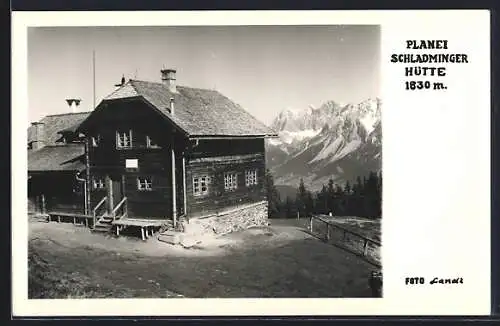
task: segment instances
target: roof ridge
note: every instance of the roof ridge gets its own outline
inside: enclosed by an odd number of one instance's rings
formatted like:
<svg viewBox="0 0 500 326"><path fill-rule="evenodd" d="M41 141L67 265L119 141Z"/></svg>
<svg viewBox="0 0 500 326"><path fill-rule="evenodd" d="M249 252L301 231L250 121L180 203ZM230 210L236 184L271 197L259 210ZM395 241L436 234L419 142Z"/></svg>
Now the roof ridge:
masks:
<svg viewBox="0 0 500 326"><path fill-rule="evenodd" d="M57 116L70 115L87 114L93 112L91 111L83 111L81 112L70 112L55 114L47 115L44 117L52 117Z"/></svg>
<svg viewBox="0 0 500 326"><path fill-rule="evenodd" d="M196 87L187 86L183 85L177 85L176 87L180 88L196 90L210 91L219 93L219 94L223 95L222 93L217 90L208 88ZM147 83L165 87L165 85L161 82L152 81L146 80L131 79L128 81L132 82L134 82ZM134 85L134 89L137 90L135 87Z"/></svg>

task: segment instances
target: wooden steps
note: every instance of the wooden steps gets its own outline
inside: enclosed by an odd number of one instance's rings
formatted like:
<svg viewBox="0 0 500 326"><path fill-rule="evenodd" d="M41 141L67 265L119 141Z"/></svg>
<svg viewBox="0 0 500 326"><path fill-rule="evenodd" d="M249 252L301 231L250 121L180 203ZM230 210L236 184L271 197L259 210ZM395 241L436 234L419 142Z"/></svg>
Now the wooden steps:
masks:
<svg viewBox="0 0 500 326"><path fill-rule="evenodd" d="M112 226L113 219L112 217L105 214L106 215L104 215L98 219L92 230L93 232L108 233L112 231L113 225Z"/></svg>

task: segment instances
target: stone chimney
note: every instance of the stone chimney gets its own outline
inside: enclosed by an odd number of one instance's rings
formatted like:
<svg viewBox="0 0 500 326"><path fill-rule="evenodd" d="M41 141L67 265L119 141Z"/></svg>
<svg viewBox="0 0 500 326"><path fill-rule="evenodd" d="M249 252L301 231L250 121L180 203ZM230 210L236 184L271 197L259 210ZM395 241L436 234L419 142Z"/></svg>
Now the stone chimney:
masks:
<svg viewBox="0 0 500 326"><path fill-rule="evenodd" d="M67 102L70 109L72 113L76 113L77 111L77 109L80 104L81 100L80 99L76 99L72 98L70 99L66 99L66 103Z"/></svg>
<svg viewBox="0 0 500 326"><path fill-rule="evenodd" d="M169 88L170 92L175 93L177 92L176 87L176 70L174 69L163 69L161 70L162 82Z"/></svg>
<svg viewBox="0 0 500 326"><path fill-rule="evenodd" d="M33 128L34 132L33 133L33 139L31 139L32 144L32 148L33 150L37 150L43 148L46 144L45 132L44 127L44 123L40 122L32 122L31 124Z"/></svg>

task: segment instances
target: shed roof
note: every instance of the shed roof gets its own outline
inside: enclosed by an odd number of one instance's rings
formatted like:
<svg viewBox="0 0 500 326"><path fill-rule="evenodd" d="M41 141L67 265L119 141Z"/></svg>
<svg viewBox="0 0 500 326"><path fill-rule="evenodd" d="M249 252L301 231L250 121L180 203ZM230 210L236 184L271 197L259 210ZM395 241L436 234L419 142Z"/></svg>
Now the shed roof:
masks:
<svg viewBox="0 0 500 326"><path fill-rule="evenodd" d="M103 102L121 99L141 97L148 102L162 114L186 132L190 137L217 136L233 136L237 137L246 136L273 137L276 133L254 117L237 104L217 91L205 89L177 86L177 92L171 92L167 86L162 83L134 80L129 80L128 82L105 98ZM174 116L170 112L170 98L174 98Z"/></svg>
<svg viewBox="0 0 500 326"><path fill-rule="evenodd" d="M63 146L55 145L46 146L36 151L28 151L28 171L32 172L61 171L80 171L85 168L84 157L84 144L68 144Z"/></svg>

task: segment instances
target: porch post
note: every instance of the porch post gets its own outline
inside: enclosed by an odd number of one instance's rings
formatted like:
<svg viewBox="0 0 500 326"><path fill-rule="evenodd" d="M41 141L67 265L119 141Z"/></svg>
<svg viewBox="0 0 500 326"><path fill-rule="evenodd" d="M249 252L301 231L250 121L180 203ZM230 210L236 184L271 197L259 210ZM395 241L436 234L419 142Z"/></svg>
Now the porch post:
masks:
<svg viewBox="0 0 500 326"><path fill-rule="evenodd" d="M108 200L107 201L107 207L108 213L110 216L114 208L113 205L113 192L112 181L109 175L106 175L106 184Z"/></svg>
<svg viewBox="0 0 500 326"><path fill-rule="evenodd" d="M175 155L174 142L172 139L171 160L171 167L172 173L171 171L172 177L172 208L173 226L176 227L177 221L177 208L176 197L177 193L176 184L176 174L175 172L176 168Z"/></svg>
<svg viewBox="0 0 500 326"><path fill-rule="evenodd" d="M90 147L90 137L86 136L85 137L85 165L86 169L85 192L85 202L86 210L85 214L88 215L91 213L91 186L90 165L90 153L89 155Z"/></svg>
<svg viewBox="0 0 500 326"><path fill-rule="evenodd" d="M42 192L41 197L42 204L41 211L42 209L42 214L46 214L46 207L45 196Z"/></svg>
<svg viewBox="0 0 500 326"><path fill-rule="evenodd" d="M185 156L185 152L182 158L182 162L183 180L183 206L184 216L188 217L187 216L187 202L186 197L187 199L186 190L186 171Z"/></svg>

